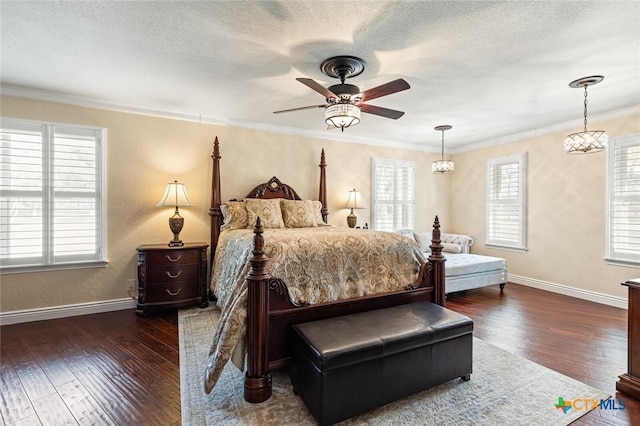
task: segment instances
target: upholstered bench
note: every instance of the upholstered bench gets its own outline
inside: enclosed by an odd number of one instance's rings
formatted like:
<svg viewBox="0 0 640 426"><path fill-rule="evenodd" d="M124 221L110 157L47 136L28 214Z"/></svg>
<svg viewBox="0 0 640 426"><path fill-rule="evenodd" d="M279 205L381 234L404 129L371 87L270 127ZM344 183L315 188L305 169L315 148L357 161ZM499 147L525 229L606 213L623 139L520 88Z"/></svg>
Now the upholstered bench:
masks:
<svg viewBox="0 0 640 426"><path fill-rule="evenodd" d="M472 337L473 323L470 318L429 302L419 302L294 325L292 348L291 380L294 392L300 396L318 423L322 425L332 424L391 402L459 377L469 380L472 369Z"/></svg>

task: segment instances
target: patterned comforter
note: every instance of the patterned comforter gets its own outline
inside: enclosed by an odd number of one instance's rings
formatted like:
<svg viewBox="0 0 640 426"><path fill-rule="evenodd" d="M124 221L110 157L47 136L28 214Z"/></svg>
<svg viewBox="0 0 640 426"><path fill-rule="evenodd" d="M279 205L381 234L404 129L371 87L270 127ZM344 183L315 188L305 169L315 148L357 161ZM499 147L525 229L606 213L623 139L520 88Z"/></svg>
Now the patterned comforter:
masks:
<svg viewBox="0 0 640 426"><path fill-rule="evenodd" d="M404 236L394 233L335 227L264 229L264 253L269 259L267 267L273 277L282 279L287 283L292 302L307 302L311 304L399 290L416 281L420 265L425 262L424 256L416 242ZM205 390L208 394L213 388L225 364L231 359L238 368L244 369L245 348L247 285L245 278L249 272L253 246L253 229L224 230L219 237L211 280L211 288L221 312L220 320L216 328L210 350L205 375Z"/></svg>

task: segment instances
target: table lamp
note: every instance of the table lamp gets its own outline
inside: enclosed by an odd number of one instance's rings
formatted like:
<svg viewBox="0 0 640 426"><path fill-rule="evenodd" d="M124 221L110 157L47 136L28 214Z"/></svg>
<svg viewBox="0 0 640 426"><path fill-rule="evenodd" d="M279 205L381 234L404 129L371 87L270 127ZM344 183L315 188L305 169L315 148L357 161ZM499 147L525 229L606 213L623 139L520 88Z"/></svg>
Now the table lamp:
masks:
<svg viewBox="0 0 640 426"><path fill-rule="evenodd" d="M351 191L349 191L347 200L344 208L350 208L351 210L350 214L347 217L347 223L350 228L354 228L357 222L357 218L353 211L355 209L362 209L367 208L363 200L360 192L354 189Z"/></svg>
<svg viewBox="0 0 640 426"><path fill-rule="evenodd" d="M183 227L184 222L184 218L179 215L179 206L192 206L187 194L186 189L184 184L175 181L172 183L168 183L165 192L160 201L156 206L175 206L175 212L173 216L169 218L169 225L174 237L168 244L170 247L183 246L183 242L179 238L179 234Z"/></svg>

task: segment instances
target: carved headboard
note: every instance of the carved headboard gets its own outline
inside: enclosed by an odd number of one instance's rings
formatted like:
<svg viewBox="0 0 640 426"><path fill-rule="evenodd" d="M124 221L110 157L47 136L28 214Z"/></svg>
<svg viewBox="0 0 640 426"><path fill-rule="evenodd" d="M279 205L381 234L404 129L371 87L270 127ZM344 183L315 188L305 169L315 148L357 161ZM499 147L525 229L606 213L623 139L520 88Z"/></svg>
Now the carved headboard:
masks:
<svg viewBox="0 0 640 426"><path fill-rule="evenodd" d="M267 182L260 184L253 189L245 198L256 198L263 199L282 198L290 200L301 200L301 199L293 188L288 185L283 183L275 176Z"/></svg>

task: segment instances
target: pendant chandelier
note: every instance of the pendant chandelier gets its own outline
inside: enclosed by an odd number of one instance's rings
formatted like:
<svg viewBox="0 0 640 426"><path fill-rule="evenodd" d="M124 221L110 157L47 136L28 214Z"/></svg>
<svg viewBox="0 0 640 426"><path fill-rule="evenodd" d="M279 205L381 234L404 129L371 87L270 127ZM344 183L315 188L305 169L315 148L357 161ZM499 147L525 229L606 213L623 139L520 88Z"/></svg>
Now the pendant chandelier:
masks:
<svg viewBox="0 0 640 426"><path fill-rule="evenodd" d="M576 154L591 153L603 151L606 147L608 142L608 135L602 130L597 130L587 131L587 87L601 82L605 78L602 76L591 76L580 78L568 84L572 88L577 88L584 87L584 130L581 132L573 133L567 136L564 142L564 152L571 154Z"/></svg>
<svg viewBox="0 0 640 426"><path fill-rule="evenodd" d="M432 173L438 173L443 174L450 173L454 171L454 162L450 160L444 160L444 131L449 130L453 127L450 125L441 125L434 128L434 129L442 132L441 156L441 160L437 160L432 163Z"/></svg>

